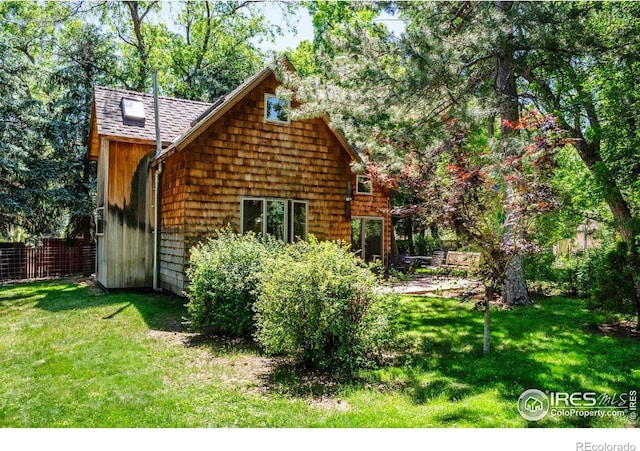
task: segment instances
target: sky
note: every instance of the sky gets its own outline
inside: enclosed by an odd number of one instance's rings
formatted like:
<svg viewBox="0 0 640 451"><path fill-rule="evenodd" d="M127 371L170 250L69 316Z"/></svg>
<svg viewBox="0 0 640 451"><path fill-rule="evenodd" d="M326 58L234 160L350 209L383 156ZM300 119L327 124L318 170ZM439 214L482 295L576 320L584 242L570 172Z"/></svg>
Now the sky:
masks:
<svg viewBox="0 0 640 451"><path fill-rule="evenodd" d="M296 17L290 18L290 21L295 28L295 32L289 30L281 8L277 3L271 2L265 2L265 14L272 24L282 27L285 35L276 37L275 43L264 42L259 46L264 50L280 52L288 48L295 49L302 40L313 40L313 27L311 19L306 8L300 7L298 9ZM384 12L379 19L398 37L404 30L404 25L400 20Z"/></svg>

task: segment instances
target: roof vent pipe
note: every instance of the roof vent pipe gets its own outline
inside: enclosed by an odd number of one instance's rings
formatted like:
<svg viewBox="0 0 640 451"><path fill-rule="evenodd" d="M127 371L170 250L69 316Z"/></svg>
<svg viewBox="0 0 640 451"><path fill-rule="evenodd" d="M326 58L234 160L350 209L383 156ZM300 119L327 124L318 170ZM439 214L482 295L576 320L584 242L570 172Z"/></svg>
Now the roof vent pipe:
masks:
<svg viewBox="0 0 640 451"><path fill-rule="evenodd" d="M156 135L156 157L160 154L162 149L161 145L160 130L159 117L158 94L158 82L157 78L158 74L158 69L154 68L152 71L153 86L154 106L155 129Z"/></svg>
<svg viewBox="0 0 640 451"><path fill-rule="evenodd" d="M154 228L153 265L152 273L153 283L153 289L156 291L161 291L160 282L160 267L159 263L160 243L160 212L161 208L160 203L160 180L162 169L162 163L156 167L154 174ZM152 72L154 103L154 113L156 137L156 158L161 152L162 148L161 144L159 118L158 95L158 85L157 78L158 70L154 68Z"/></svg>

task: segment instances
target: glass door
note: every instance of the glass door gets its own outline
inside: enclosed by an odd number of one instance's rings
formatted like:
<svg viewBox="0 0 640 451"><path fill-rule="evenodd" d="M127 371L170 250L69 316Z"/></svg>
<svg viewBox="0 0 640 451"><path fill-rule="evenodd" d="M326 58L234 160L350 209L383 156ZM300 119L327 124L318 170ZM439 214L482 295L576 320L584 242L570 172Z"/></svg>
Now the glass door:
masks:
<svg viewBox="0 0 640 451"><path fill-rule="evenodd" d="M352 222L351 239L353 251L367 262L376 260L383 259L383 220L376 218L353 218Z"/></svg>

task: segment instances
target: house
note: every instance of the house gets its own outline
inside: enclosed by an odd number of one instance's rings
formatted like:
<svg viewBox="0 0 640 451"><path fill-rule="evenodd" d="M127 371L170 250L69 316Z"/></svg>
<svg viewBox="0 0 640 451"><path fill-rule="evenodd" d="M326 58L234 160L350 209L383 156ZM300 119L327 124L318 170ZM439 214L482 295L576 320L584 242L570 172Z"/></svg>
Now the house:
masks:
<svg viewBox="0 0 640 451"><path fill-rule="evenodd" d="M597 222L592 220L590 221L586 221L578 226L575 231L573 238L563 239L560 240L553 245L553 252L555 256L567 257L573 253L583 252L596 247L602 246L602 230L601 225Z"/></svg>
<svg viewBox="0 0 640 451"><path fill-rule="evenodd" d="M242 233L249 231L272 235L287 242L312 234L322 240L341 240L352 243L352 249L366 260L387 260L391 245L391 226L388 190L351 171L351 163L360 158L339 132L331 128L326 116L296 121L289 118L289 102L275 95L279 83L273 70L267 67L246 81L232 92L213 103L198 102L164 97L158 99L160 146L156 147L156 137L153 95L100 87L95 87L89 154L98 164L97 211L96 221L97 233L96 280L106 288L155 287L181 295L186 286L185 273L191 247L227 225Z"/></svg>

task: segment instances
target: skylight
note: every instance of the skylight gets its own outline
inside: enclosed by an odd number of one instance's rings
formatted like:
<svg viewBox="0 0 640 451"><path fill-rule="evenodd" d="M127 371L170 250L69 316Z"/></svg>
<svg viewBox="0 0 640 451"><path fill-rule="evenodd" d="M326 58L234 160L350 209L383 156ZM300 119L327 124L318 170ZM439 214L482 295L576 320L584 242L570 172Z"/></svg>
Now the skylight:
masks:
<svg viewBox="0 0 640 451"><path fill-rule="evenodd" d="M142 100L133 98L129 98L123 97L121 101L121 107L123 116L123 120L126 124L128 121L132 125L144 125L145 119L145 115L144 106Z"/></svg>

